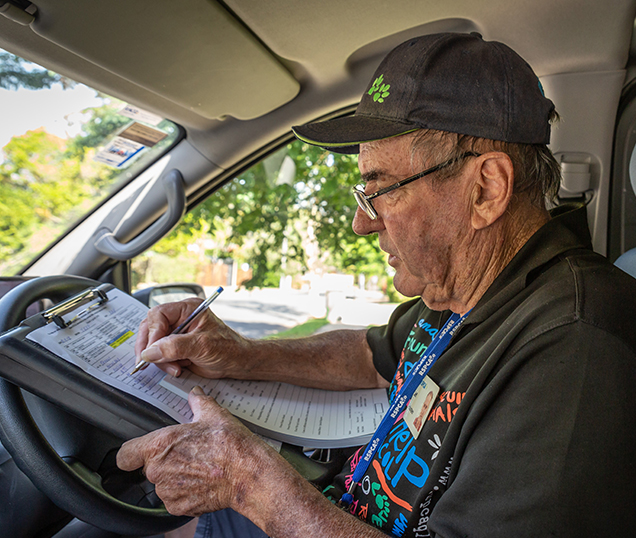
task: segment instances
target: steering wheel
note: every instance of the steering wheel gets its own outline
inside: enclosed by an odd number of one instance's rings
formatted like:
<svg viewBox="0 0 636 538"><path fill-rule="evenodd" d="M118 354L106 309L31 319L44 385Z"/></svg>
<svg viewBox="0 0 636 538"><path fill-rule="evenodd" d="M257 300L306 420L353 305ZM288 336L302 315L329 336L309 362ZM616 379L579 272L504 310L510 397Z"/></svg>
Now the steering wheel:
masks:
<svg viewBox="0 0 636 538"><path fill-rule="evenodd" d="M25 402L20 387L0 378L0 439L20 470L45 494L58 506L81 520L111 532L127 535L150 535L163 533L185 524L190 518L173 516L166 511L165 507L147 508L125 503L108 493L102 486L101 478L94 469L78 461L69 464L59 456L37 426ZM56 303L101 283L89 279L72 276L54 276L39 278L25 282L12 290L0 299L0 333L15 326L24 318L27 307L35 302L46 298ZM86 383L93 383L88 389L104 390L102 381L86 376L82 380L81 392L87 390ZM65 381L72 390L72 383L78 383L77 378L70 377Z"/></svg>

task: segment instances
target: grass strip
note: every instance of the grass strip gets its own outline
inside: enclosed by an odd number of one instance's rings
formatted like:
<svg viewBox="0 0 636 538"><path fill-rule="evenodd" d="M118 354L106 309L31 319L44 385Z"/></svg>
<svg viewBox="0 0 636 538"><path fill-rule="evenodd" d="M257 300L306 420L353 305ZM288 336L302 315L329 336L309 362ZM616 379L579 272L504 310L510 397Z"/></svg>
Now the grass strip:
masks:
<svg viewBox="0 0 636 538"><path fill-rule="evenodd" d="M265 339L299 338L312 335L320 328L329 324L329 323L326 317L324 318L311 318L305 322L289 329L270 335L266 336Z"/></svg>

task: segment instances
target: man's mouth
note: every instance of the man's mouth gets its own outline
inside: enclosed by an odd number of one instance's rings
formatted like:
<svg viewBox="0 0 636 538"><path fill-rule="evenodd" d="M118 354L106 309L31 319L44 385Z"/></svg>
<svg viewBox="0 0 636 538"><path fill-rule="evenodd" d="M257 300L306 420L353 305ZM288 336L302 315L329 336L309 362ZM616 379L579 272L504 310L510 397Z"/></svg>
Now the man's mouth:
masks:
<svg viewBox="0 0 636 538"><path fill-rule="evenodd" d="M392 254L388 254L388 259L387 261L389 265L393 266L401 259L397 257L398 256Z"/></svg>
<svg viewBox="0 0 636 538"><path fill-rule="evenodd" d="M396 263L400 261L401 261L399 257L388 250L388 248L384 248L382 244L382 238L380 238L379 246L381 250L385 252L388 256L387 263L392 266Z"/></svg>

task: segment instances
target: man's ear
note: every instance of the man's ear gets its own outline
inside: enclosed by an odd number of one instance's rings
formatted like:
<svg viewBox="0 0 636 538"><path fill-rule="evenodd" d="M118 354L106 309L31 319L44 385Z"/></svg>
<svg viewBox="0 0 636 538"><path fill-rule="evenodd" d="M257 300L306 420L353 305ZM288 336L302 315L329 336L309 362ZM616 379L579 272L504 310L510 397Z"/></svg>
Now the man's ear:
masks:
<svg viewBox="0 0 636 538"><path fill-rule="evenodd" d="M507 154L499 152L490 152L482 155L479 159L481 165L476 174L476 179L473 185L471 212L471 223L475 230L483 229L491 225L505 213L511 201L514 183L514 171L512 161Z"/></svg>

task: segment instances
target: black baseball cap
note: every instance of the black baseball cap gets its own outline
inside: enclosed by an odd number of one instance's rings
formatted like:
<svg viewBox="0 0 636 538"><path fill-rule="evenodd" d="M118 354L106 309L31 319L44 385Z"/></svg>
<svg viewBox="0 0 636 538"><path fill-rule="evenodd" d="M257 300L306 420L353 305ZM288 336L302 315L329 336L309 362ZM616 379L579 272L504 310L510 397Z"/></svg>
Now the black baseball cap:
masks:
<svg viewBox="0 0 636 538"><path fill-rule="evenodd" d="M480 34L441 33L422 36L408 40L391 51L381 63L353 116L306 124L292 128L296 136L304 142L326 148L339 153L358 153L360 143L390 138L421 129L432 129L515 143L548 144L550 139L550 118L555 105L545 97L540 81L531 68L516 52L503 43L483 40Z"/></svg>

